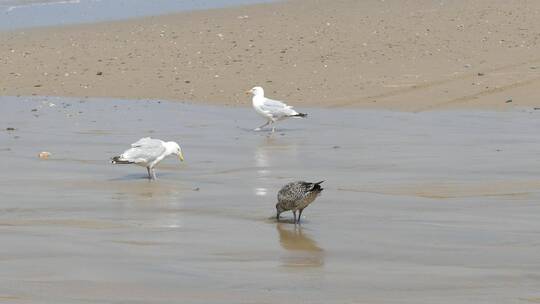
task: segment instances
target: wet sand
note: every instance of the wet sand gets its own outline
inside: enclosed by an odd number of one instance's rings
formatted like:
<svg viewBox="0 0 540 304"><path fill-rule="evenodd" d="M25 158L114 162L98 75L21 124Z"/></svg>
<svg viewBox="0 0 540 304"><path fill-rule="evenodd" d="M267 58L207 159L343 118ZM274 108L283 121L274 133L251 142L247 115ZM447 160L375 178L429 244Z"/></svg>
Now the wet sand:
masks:
<svg viewBox="0 0 540 304"><path fill-rule="evenodd" d="M540 58L539 53L540 1L466 0L443 1L361 0L297 0L276 3L184 13L115 22L0 32L0 95L94 96L137 99L152 98L224 105L247 105L249 101L242 92L256 85L264 86L269 96L298 106L353 107L414 111L447 108L459 109L472 108L504 110L518 106L540 106Z"/></svg>
<svg viewBox="0 0 540 304"><path fill-rule="evenodd" d="M540 225L540 179L537 175L539 143L540 112L524 108L505 112L457 111L410 113L401 112L307 108L309 119L284 121L276 134L249 131L262 122L250 109L191 105L179 103L148 101L0 97L3 111L0 138L0 156L2 160L0 226L0 302L23 303L379 303L536 303L540 297L540 260L538 256ZM144 135L179 141L185 151L185 163L169 158L158 167L158 182L148 182L143 167L110 165L108 159ZM301 226L273 221L275 195L282 184L295 179L326 180L324 194L307 209ZM47 161L36 157L41 150L53 153Z"/></svg>

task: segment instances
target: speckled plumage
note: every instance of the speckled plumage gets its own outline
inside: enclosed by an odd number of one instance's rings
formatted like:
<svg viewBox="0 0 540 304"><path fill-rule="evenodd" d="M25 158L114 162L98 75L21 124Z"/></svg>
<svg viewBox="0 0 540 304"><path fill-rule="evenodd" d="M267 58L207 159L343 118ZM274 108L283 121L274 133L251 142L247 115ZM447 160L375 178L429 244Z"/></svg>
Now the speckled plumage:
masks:
<svg viewBox="0 0 540 304"><path fill-rule="evenodd" d="M278 202L276 205L277 214L276 216L278 220L280 214L285 211L292 211L294 216L294 221L299 223L303 209L304 209L315 200L317 196L321 193L323 189L320 185L323 181L313 183L302 181L297 181L286 184L277 194ZM299 215L297 220L296 213L299 209Z"/></svg>

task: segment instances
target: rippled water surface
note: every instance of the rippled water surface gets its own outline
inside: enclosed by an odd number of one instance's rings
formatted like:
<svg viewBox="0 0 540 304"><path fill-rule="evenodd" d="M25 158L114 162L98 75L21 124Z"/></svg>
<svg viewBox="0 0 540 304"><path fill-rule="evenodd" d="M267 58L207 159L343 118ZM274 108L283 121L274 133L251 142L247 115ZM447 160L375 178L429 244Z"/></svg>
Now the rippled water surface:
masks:
<svg viewBox="0 0 540 304"><path fill-rule="evenodd" d="M539 112L526 110L507 112L441 112L409 113L298 108L309 113L309 119L284 121L275 134L250 131L262 122L250 108L226 108L151 101L0 97L0 154L2 173L0 177L0 303L506 303L534 302L540 298L540 243ZM111 165L108 159L144 135L181 142L186 160L167 159L157 168L158 182L148 182L144 167ZM305 212L302 225L290 224L290 213L278 224L273 219L276 193L283 184L296 179L325 180L325 191ZM36 156L43 150L52 153L45 161Z"/></svg>

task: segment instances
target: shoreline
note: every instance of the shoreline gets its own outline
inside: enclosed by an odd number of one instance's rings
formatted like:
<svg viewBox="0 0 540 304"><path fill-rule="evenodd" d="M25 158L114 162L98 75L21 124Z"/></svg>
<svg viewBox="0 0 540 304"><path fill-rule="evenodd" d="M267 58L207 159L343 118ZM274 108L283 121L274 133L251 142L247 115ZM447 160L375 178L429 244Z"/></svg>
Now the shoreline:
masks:
<svg viewBox="0 0 540 304"><path fill-rule="evenodd" d="M146 102L150 104L154 103L158 104L163 103L181 104L187 106L201 107L206 109L215 110L231 108L234 109L251 108L251 102L244 104L226 104L215 102L204 102L184 100L174 100L159 98L128 98L100 96L64 96L42 95L0 95L0 98L8 98L23 99L30 102L36 101L40 101L46 104L52 103L57 107L58 102L63 103L68 101L68 103L75 102L85 103L89 102L94 103L121 102L125 101L130 102ZM397 108L371 107L331 105L325 106L308 104L304 104L300 110L306 112L306 110L309 118L309 111L324 109L331 111L342 112L348 110L354 110L367 113L413 113L417 114L422 113L453 113L467 115L472 114L495 113L499 112L516 113L520 112L535 113L540 113L540 107L525 106L493 107L471 107L463 108L457 107L439 108L435 107L423 110L405 110ZM254 117L260 118L256 112L252 112Z"/></svg>
<svg viewBox="0 0 540 304"><path fill-rule="evenodd" d="M317 1L297 0L292 1L205 10L98 23L40 28L0 32L0 41L4 47L0 51L0 94L81 97L102 97L136 99L158 99L235 106L250 106L250 98L242 92L256 85L262 85L270 98L282 100L298 108L305 106L328 107L355 107L417 112L431 109L470 108L502 110L516 107L532 107L540 105L535 96L540 95L540 61L537 32L540 32L540 3L532 2L479 1L471 4L463 0L448 4L368 1Z"/></svg>
<svg viewBox="0 0 540 304"><path fill-rule="evenodd" d="M161 0L158 5L150 5L144 0L105 0L95 1L91 0L73 1L39 1L22 2L14 1L10 4L0 2L0 14L4 16L0 21L0 31L29 30L27 29L60 26L66 26L104 22L110 22L185 12L242 6L275 1L280 0L208 0L196 1L182 0L178 1L172 0ZM59 18L60 11L62 16Z"/></svg>

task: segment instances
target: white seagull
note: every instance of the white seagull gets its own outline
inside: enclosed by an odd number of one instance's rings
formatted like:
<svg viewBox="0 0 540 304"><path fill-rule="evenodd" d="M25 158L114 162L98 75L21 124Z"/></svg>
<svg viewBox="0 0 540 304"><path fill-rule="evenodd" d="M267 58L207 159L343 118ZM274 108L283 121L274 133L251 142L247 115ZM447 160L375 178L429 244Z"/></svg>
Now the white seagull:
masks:
<svg viewBox="0 0 540 304"><path fill-rule="evenodd" d="M157 139L153 139L149 137L145 137L130 145L132 147L121 154L121 155L113 157L111 163L114 164L135 164L147 168L148 176L149 180L155 180L156 176L153 168L168 155L175 154L182 162L184 159L181 148L176 142L171 141L167 142Z"/></svg>
<svg viewBox="0 0 540 304"><path fill-rule="evenodd" d="M257 86L246 92L253 95L252 100L252 104L255 111L266 119L267 119L267 122L254 130L257 131L266 126L289 117L306 117L307 114L297 112L293 107L286 104L280 101L267 98L264 95L264 91L262 87ZM276 131L275 130L274 126L272 126L272 132Z"/></svg>

